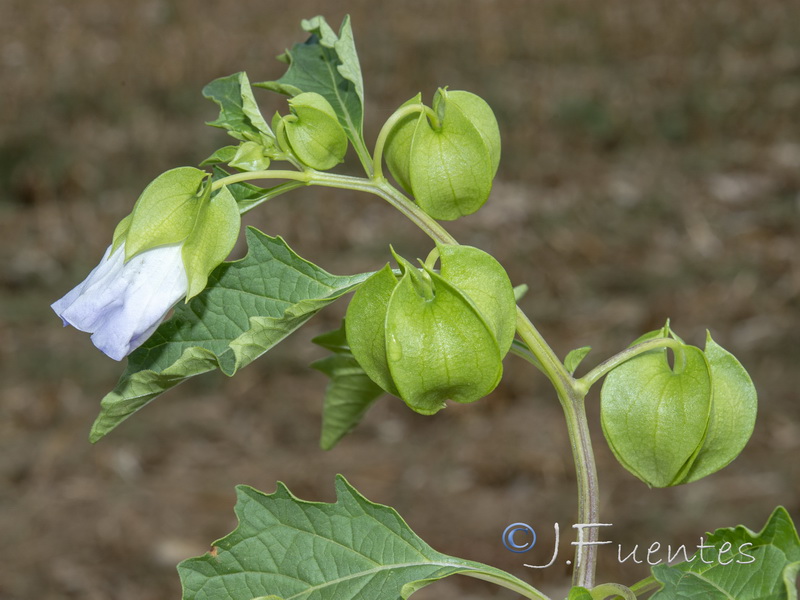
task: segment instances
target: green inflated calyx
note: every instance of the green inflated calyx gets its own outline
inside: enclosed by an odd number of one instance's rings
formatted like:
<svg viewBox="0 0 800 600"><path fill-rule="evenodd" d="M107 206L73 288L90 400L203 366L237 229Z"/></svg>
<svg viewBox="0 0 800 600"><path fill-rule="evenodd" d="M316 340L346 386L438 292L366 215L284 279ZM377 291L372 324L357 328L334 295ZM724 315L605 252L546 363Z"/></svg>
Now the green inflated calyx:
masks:
<svg viewBox="0 0 800 600"><path fill-rule="evenodd" d="M712 383L712 405L707 433L696 459L679 483L688 483L700 479L721 469L730 463L742 452L754 429L757 410L757 395L755 387L748 373L737 359L729 352L717 344L708 332L704 352L710 368Z"/></svg>
<svg viewBox="0 0 800 600"><path fill-rule="evenodd" d="M209 275L230 253L238 237L240 226L240 213L235 199L225 186L212 195L207 173L191 167L181 167L163 173L147 186L137 201L131 214L124 218L115 229L112 244L114 250L125 244L126 261L144 251L168 244L181 244L182 259L187 277L187 301L199 293L206 287Z"/></svg>
<svg viewBox="0 0 800 600"><path fill-rule="evenodd" d="M500 137L497 122L491 109L485 101L470 92L439 89L434 97L432 109L436 119L431 119L422 105L418 95L400 108L420 104L420 112L412 114L399 122L387 139L385 155L390 172L405 190L410 193L425 212L436 219L451 220L476 212L488 199L500 159Z"/></svg>
<svg viewBox="0 0 800 600"><path fill-rule="evenodd" d="M388 265L365 282L354 295L345 319L347 339L353 354L368 376L386 391L400 397L414 410L423 414L432 414L444 407L445 401L472 402L490 393L497 386L502 374L502 361L513 340L515 306L513 289L504 270L491 256L475 248L460 246L443 246L439 249L441 265L439 273L427 267L418 269L396 255L402 273L399 279Z"/></svg>
<svg viewBox="0 0 800 600"><path fill-rule="evenodd" d="M207 201L203 202L192 231L183 243L182 252L182 259L187 275L186 302L205 289L210 274L231 252L237 240L241 225L240 213L235 199L227 187L223 187Z"/></svg>
<svg viewBox="0 0 800 600"><path fill-rule="evenodd" d="M284 132L292 152L303 164L318 170L327 170L342 162L347 149L348 141L345 131L340 124L335 111L328 101L322 95L312 92L304 92L288 100L293 114L283 117Z"/></svg>
<svg viewBox="0 0 800 600"><path fill-rule="evenodd" d="M256 142L248 141L241 144L237 147L235 153L228 162L229 166L246 171L251 171L268 170L270 163L270 152L274 154L276 149L272 148L268 149L263 145Z"/></svg>
<svg viewBox="0 0 800 600"><path fill-rule="evenodd" d="M420 295L411 275L407 272L393 292L386 319L387 355L390 372L401 397L412 409L424 414L432 414L444 407L444 402L449 399L459 402L472 402L491 392L499 381L502 374L502 360L496 340L482 316L461 292L437 275L431 275L435 294L432 300Z"/></svg>
<svg viewBox="0 0 800 600"><path fill-rule="evenodd" d="M348 307L345 320L347 341L355 358L370 378L384 390L394 395L399 396L389 371L386 347L385 321L389 303L398 281L388 263L384 268L374 274L362 284L354 295Z"/></svg>
<svg viewBox="0 0 800 600"><path fill-rule="evenodd" d="M202 185L208 176L206 172L192 167L179 167L162 173L147 186L135 204L124 234L126 261L142 251L159 246L180 242L191 233L203 201L208 199L209 188ZM120 238L119 232L115 231L116 243Z"/></svg>
<svg viewBox="0 0 800 600"><path fill-rule="evenodd" d="M662 330L641 336L636 343L667 336L679 345L674 354L675 365L671 367L666 349L651 350L625 362L610 372L604 383L601 394L601 421L604 435L618 461L628 470L651 487L666 487L694 481L718 471L729 463L740 453L753 430L756 408L755 390L747 373L738 361L709 337L704 351L683 343L666 325Z"/></svg>

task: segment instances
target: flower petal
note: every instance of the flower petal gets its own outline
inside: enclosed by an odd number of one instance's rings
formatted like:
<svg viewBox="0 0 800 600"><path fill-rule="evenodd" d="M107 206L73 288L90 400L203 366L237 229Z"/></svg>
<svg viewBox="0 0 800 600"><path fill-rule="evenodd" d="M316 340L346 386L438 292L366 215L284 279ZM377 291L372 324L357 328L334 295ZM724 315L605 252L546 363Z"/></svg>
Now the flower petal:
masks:
<svg viewBox="0 0 800 600"><path fill-rule="evenodd" d="M156 247L138 254L125 263L124 243L112 255L109 247L100 263L81 284L51 306L65 323L92 334L92 341L99 349L115 360L120 360L141 345L155 330L175 303L187 292L187 279L181 256L181 243Z"/></svg>

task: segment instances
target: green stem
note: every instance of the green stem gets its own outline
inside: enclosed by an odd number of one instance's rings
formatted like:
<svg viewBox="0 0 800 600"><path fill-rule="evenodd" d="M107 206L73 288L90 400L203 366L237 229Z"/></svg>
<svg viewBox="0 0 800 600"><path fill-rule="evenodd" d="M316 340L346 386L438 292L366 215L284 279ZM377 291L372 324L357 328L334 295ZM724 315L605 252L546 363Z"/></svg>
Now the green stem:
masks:
<svg viewBox="0 0 800 600"><path fill-rule="evenodd" d="M311 185L319 185L329 187L359 191L379 196L393 206L436 242L453 245L458 243L438 222L429 216L413 202L385 180L369 179L314 171L310 171L311 177L308 182Z"/></svg>
<svg viewBox="0 0 800 600"><path fill-rule="evenodd" d="M586 415L584 399L588 388L584 380L575 380L522 310L517 308L517 332L555 388L565 416L576 470L579 501L579 524L599 523L599 493L595 462ZM382 178L377 177L369 179L309 170L303 172L285 171L252 172L233 175L217 180L214 184L217 188L227 184L252 179L291 179L315 185L366 192L381 197L397 209L437 243L454 245L458 243L452 235L408 198ZM577 547L572 585L593 588L597 557L597 546L591 544L598 539L597 527L589 527L583 547ZM576 560L579 552L582 560Z"/></svg>
<svg viewBox="0 0 800 600"><path fill-rule="evenodd" d="M279 170L266 170L262 171L250 171L229 175L216 180L211 184L211 192L216 191L226 185L248 181L274 179L286 179L308 183L311 178L311 172L307 171Z"/></svg>
<svg viewBox="0 0 800 600"><path fill-rule="evenodd" d="M240 214L244 214L266 202L278 196L298 188L307 185L302 181L287 181L274 187L264 190L264 194L257 199L253 200L244 200L239 203L239 208Z"/></svg>
<svg viewBox="0 0 800 600"><path fill-rule="evenodd" d="M385 180L376 183L373 193L383 198L403 214L436 242L448 245L457 245L458 243L455 238L434 219L429 216L416 204L400 192Z"/></svg>
<svg viewBox="0 0 800 600"><path fill-rule="evenodd" d="M420 102L418 103L402 106L389 117L382 127L376 140L373 157L374 171L373 179L379 180L383 179L382 162L383 151L387 140L392 131L402 120L411 115L424 112L435 122L438 120L435 114L431 109Z"/></svg>
<svg viewBox="0 0 800 600"><path fill-rule="evenodd" d="M608 583L604 584L601 584L592 589L591 593L593 597L612 598L622 597L625 600L636 600L636 596L629 587L619 584Z"/></svg>
<svg viewBox="0 0 800 600"><path fill-rule="evenodd" d="M599 485L594 456L585 408L585 391L570 374L524 313L518 307L517 312L517 332L540 363L545 373L555 388L565 416L576 472L578 492L578 523L583 525L599 523ZM598 527L587 527L583 546L576 546L572 585L591 589L594 584L597 556Z"/></svg>
<svg viewBox="0 0 800 600"><path fill-rule="evenodd" d="M577 381L577 385L586 393L591 386L619 365L633 358L649 351L667 348L672 349L675 354L675 364L678 365L685 363L685 355L682 343L676 339L660 337L647 340L630 347L615 355L603 362Z"/></svg>
<svg viewBox="0 0 800 600"><path fill-rule="evenodd" d="M659 582L652 576L649 577L630 586L630 590L634 593L637 598L649 594L662 588L664 586Z"/></svg>
<svg viewBox="0 0 800 600"><path fill-rule="evenodd" d="M510 350L511 353L525 360L535 367L544 374L548 375L544 368L536 357L526 344L516 339L512 343Z"/></svg>
<svg viewBox="0 0 800 600"><path fill-rule="evenodd" d="M585 391L570 374L522 310L517 308L517 331L554 386L565 414L578 481L579 511L579 523L586 524L599 522L599 488L595 462L584 404ZM435 241L444 244L457 244L456 240L438 223L386 181L369 181L327 174L319 174L319 179L312 179L310 183L359 190L375 194L385 199L419 227ZM573 575L573 584L589 588L593 587L597 556L597 546L590 544L598 539L598 529L591 527L587 532L586 546L576 548L576 556L580 551L582 560L577 561Z"/></svg>
<svg viewBox="0 0 800 600"><path fill-rule="evenodd" d="M369 178L373 178L373 169L374 169L372 156L370 154L365 142L362 137L357 137L356 139L350 138L353 147L365 172Z"/></svg>
<svg viewBox="0 0 800 600"><path fill-rule="evenodd" d="M536 589L515 578L494 575L485 571L471 571L467 570L460 573L462 575L489 582L517 593L532 600L551 600L549 597L543 594Z"/></svg>

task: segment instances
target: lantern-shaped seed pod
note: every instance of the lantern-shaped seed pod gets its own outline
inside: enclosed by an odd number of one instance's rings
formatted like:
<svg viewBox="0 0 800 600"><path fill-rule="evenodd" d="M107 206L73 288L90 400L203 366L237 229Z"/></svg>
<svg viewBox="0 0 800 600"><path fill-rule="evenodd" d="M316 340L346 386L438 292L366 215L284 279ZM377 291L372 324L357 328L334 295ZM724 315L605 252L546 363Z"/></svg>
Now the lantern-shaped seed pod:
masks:
<svg viewBox="0 0 800 600"><path fill-rule="evenodd" d="M718 471L737 457L753 432L757 407L756 391L747 373L736 358L713 341L709 334L704 351L684 343L675 355L675 365L670 367L665 350L654 350L638 356L618 366L606 377L601 394L601 421L604 435L618 461L629 471L651 487L666 487L694 481ZM681 342L667 327L644 336L636 342L655 337L670 336Z"/></svg>
<svg viewBox="0 0 800 600"><path fill-rule="evenodd" d="M292 114L282 117L283 132L292 152L303 164L318 170L327 170L342 162L346 153L348 141L345 131L339 122L334 109L322 95L312 92L297 94L289 100Z"/></svg>
<svg viewBox="0 0 800 600"><path fill-rule="evenodd" d="M500 159L500 133L495 116L486 102L470 92L439 89L434 97L432 108L438 119L438 123L432 124L424 111L409 116L398 124L387 139L386 160L390 172L426 213L436 219L451 220L476 212L488 199ZM421 104L419 95L403 105Z"/></svg>
<svg viewBox="0 0 800 600"><path fill-rule="evenodd" d="M359 288L349 305L345 319L347 339L354 356L370 378L388 392L400 397L414 410L423 414L433 414L444 407L445 401L472 402L490 393L499 382L502 374L502 361L514 338L516 309L513 288L502 266L491 256L476 248L464 246L438 246L441 267L438 273L426 266L419 270L397 255L401 273L399 279L388 265L376 273Z"/></svg>

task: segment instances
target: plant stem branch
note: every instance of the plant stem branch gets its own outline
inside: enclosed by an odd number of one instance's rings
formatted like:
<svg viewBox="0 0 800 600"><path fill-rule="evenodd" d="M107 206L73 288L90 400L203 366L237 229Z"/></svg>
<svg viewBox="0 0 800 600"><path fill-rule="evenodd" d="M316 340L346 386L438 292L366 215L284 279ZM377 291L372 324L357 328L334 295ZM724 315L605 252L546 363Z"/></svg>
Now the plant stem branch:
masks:
<svg viewBox="0 0 800 600"><path fill-rule="evenodd" d="M662 588L664 586L652 576L640 581L633 585L631 585L629 589L634 593L637 598L642 597Z"/></svg>
<svg viewBox="0 0 800 600"><path fill-rule="evenodd" d="M373 160L365 143L363 138L359 133L359 135L349 138L367 176L371 178L374 176L374 167Z"/></svg>
<svg viewBox="0 0 800 600"><path fill-rule="evenodd" d="M599 495L596 468L585 409L585 396L591 384L605 372L599 367L581 380L574 379L522 310L517 306L517 332L532 354L525 359L534 358L555 388L565 416L577 476L579 524L599 523ZM365 192L381 197L392 205L437 243L452 245L459 244L449 232L379 174L368 179L307 169L301 172L289 171L270 171L235 174L218 180L213 184L215 189L227 184L252 179L289 179L309 184ZM587 527L586 538L576 549L575 567L573 573L573 586L593 587L596 565L598 532L596 527Z"/></svg>
<svg viewBox="0 0 800 600"><path fill-rule="evenodd" d="M381 197L394 207L436 242L449 245L458 244L454 237L434 219L428 215L412 201L400 192L385 179L376 177L369 179L311 171L311 177L308 182L311 185L317 185L365 192Z"/></svg>
<svg viewBox="0 0 800 600"><path fill-rule="evenodd" d="M267 170L263 171L250 171L232 174L214 181L211 186L211 192L216 191L226 185L248 181L274 179L286 179L308 183L311 177L311 173L306 171L282 170Z"/></svg>
<svg viewBox="0 0 800 600"><path fill-rule="evenodd" d="M570 374L521 309L517 308L517 332L543 367L543 370L555 388L564 413L575 466L578 491L578 523L585 525L599 523L599 486L594 456L585 408L585 391ZM572 582L572 586L582 586L588 589L593 587L596 567L598 532L597 527L587 527L583 545L577 545Z"/></svg>
<svg viewBox="0 0 800 600"><path fill-rule="evenodd" d="M373 179L383 179L382 160L385 144L391 132L402 120L411 115L422 113L428 114L429 118L436 119L436 114L429 108L420 102L418 103L402 106L389 117L382 127L376 140L373 157L374 169Z"/></svg>
<svg viewBox="0 0 800 600"><path fill-rule="evenodd" d="M578 379L576 383L587 392L591 386L619 365L633 358L649 351L667 348L672 349L676 356L675 364L680 364L685 361L684 357L683 344L679 341L672 338L660 337L650 339L630 347L622 351L603 362L592 370L582 378Z"/></svg>
<svg viewBox="0 0 800 600"><path fill-rule="evenodd" d="M483 571L462 571L460 574L492 583L499 586L513 591L531 600L551 600L550 598L539 591L515 579L499 576Z"/></svg>

